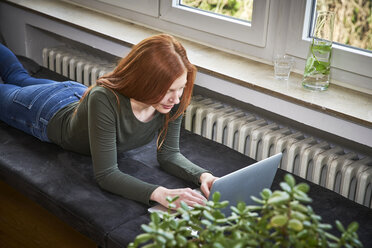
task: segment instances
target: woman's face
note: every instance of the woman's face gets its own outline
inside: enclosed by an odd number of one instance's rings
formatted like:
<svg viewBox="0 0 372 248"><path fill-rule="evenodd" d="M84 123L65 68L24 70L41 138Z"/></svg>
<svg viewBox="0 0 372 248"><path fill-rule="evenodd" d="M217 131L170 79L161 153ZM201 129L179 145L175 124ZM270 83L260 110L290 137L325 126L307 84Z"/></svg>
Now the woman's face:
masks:
<svg viewBox="0 0 372 248"><path fill-rule="evenodd" d="M157 104L153 106L157 111L163 114L165 114L169 112L174 106L175 105L179 103L185 87L187 82L187 71L183 71L185 72L173 82L163 99Z"/></svg>

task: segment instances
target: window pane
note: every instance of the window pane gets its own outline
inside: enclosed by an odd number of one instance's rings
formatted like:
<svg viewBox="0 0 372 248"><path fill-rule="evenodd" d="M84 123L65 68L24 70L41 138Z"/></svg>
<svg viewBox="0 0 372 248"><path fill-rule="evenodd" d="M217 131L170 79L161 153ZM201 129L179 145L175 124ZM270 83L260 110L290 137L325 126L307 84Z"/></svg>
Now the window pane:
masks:
<svg viewBox="0 0 372 248"><path fill-rule="evenodd" d="M191 7L218 14L236 18L245 21L251 22L252 20L253 0L180 0L179 4L185 6Z"/></svg>
<svg viewBox="0 0 372 248"><path fill-rule="evenodd" d="M333 37L333 41L342 44L366 50L372 51L372 15L371 11L372 7L372 0L352 0L348 1L334 0L316 0L316 11L331 11L335 12L335 19Z"/></svg>

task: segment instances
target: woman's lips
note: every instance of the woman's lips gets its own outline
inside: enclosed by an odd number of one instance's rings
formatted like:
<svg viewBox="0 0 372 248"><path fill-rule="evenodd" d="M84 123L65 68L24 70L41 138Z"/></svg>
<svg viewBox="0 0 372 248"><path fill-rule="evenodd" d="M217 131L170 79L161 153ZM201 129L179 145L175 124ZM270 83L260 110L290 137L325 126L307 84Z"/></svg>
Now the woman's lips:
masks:
<svg viewBox="0 0 372 248"><path fill-rule="evenodd" d="M163 105L161 106L165 109L172 109L174 105Z"/></svg>

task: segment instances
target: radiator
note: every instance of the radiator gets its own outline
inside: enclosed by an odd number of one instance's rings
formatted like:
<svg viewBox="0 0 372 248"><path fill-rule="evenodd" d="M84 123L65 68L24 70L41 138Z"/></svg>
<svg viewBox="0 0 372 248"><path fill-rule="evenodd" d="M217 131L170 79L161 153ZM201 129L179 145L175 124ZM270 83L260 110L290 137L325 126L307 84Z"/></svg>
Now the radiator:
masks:
<svg viewBox="0 0 372 248"><path fill-rule="evenodd" d="M95 83L97 78L113 70L115 64L107 60L93 56L84 51L73 48L65 47L54 47L52 48L45 48L42 50L43 66L51 70L61 74L73 80L81 83L87 86L89 86Z"/></svg>
<svg viewBox="0 0 372 248"><path fill-rule="evenodd" d="M232 148L257 160L266 158L279 152L283 152L283 157L279 166L283 169L325 187L368 207L372 208L372 158L368 157L360 159L357 154L347 151L341 147L331 144L326 141L319 141L315 138L265 119L261 118L256 115L213 99L201 96L194 96L185 114L184 123L186 129ZM82 84L89 86L95 83L97 78L112 70L115 65L111 62L94 56L80 50L66 47L56 47L52 48L44 48L42 54L44 66Z"/></svg>
<svg viewBox="0 0 372 248"><path fill-rule="evenodd" d="M197 95L192 100L185 114L184 123L186 129L232 148L257 160L261 160L282 151L283 157L279 167L285 170L336 192L360 204L372 208L372 157L359 158L355 152L349 152L341 147L319 139L259 117L256 115L213 99Z"/></svg>

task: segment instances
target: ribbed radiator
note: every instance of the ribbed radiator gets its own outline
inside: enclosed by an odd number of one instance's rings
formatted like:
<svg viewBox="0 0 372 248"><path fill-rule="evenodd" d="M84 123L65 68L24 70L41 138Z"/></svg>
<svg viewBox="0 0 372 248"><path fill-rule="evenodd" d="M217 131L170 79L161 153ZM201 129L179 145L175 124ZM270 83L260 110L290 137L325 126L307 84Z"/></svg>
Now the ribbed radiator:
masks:
<svg viewBox="0 0 372 248"><path fill-rule="evenodd" d="M184 123L186 129L193 132L223 144L251 157L258 160L266 158L279 152L284 152L280 168L293 173L330 189L372 209L372 158L368 157L361 159L354 152L347 152L341 147L333 145L325 141L319 141L315 138L261 118L246 111L206 97L194 96L185 114ZM115 65L111 62L94 56L83 51L66 47L57 47L53 48L44 48L42 52L44 66L69 78L88 86L94 84L98 77L112 70Z"/></svg>
<svg viewBox="0 0 372 248"><path fill-rule="evenodd" d="M113 70L116 65L111 62L91 55L83 51L72 48L66 47L55 47L51 48L44 48L42 52L43 66L48 68L51 70L61 74L73 80L81 83L87 86L89 86L95 83L97 78Z"/></svg>
<svg viewBox="0 0 372 248"><path fill-rule="evenodd" d="M301 133L267 120L260 118L253 114L246 111L206 97L194 96L185 114L185 129L223 144L257 160L261 160L282 151L283 157L279 168L283 169L336 192L356 202L372 208L372 157L367 157L360 159L356 153L347 151L343 148Z"/></svg>

